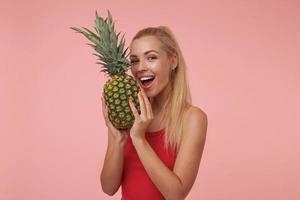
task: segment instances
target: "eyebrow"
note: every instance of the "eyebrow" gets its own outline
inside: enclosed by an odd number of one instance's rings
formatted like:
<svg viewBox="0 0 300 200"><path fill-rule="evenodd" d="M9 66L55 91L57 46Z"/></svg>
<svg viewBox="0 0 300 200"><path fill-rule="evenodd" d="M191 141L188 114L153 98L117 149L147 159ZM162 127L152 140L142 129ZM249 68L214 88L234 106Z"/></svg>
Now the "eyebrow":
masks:
<svg viewBox="0 0 300 200"><path fill-rule="evenodd" d="M155 50L151 50L147 51L143 54L146 55L152 52L157 52L155 53L159 54L159 52ZM130 59L132 57L138 57L135 55L130 55Z"/></svg>

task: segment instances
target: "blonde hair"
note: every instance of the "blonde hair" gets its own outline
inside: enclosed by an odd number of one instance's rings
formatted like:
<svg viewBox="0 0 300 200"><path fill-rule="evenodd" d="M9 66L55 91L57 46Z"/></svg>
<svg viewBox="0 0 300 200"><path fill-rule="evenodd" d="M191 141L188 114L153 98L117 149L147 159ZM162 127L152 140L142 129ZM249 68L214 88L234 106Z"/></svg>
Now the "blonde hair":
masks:
<svg viewBox="0 0 300 200"><path fill-rule="evenodd" d="M176 39L173 33L168 26L159 26L157 27L151 27L145 28L141 30L133 37L132 41L136 39L140 38L144 36L154 36L159 39L162 44L162 48L167 54L170 57L175 54L178 60L178 64L176 68L172 70L171 75L171 92L167 100L164 104L163 111L163 124L165 125L165 129L164 142L166 149L170 148L177 153L179 148L183 130L183 120L185 112L191 104L191 99L190 90L188 85L186 69L187 67L183 55Z"/></svg>

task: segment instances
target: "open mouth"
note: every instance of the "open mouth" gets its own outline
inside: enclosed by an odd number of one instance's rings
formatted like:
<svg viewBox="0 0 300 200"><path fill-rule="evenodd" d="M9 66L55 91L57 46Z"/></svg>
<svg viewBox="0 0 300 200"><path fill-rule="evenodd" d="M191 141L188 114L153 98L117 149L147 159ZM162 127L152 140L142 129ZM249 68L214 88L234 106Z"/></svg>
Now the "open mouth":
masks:
<svg viewBox="0 0 300 200"><path fill-rule="evenodd" d="M143 88L149 88L153 82L155 78L155 76L144 76L146 77L142 77L139 79L141 84Z"/></svg>

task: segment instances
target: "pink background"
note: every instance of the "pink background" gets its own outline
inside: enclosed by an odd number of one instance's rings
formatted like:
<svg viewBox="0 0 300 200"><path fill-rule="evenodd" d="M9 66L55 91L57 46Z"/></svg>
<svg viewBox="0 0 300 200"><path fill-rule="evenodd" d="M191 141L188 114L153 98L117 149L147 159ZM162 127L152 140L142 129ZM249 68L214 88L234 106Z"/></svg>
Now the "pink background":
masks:
<svg viewBox="0 0 300 200"><path fill-rule="evenodd" d="M181 1L177 3L173 1L118 1L114 0L56 1L2 1L0 5L0 96L0 200L55 200L70 199L75 200L120 199L120 192L113 197L109 197L102 193L99 181L99 175L106 148L106 130L101 113L100 98L105 77L99 71L93 51L84 37L69 29L70 26L84 26L89 28L93 26L94 16L96 8L102 16L106 16L106 9L110 10L116 20L116 27L118 31L126 32L127 45L138 29L148 26L167 25L173 29L181 46L188 65L188 72L194 104L202 108L208 115L209 123L206 146L197 179L187 199L220 200L293 200L300 199L300 160L299 129L300 97L300 63L299 59L300 45L300 2L295 0L277 0Z"/></svg>

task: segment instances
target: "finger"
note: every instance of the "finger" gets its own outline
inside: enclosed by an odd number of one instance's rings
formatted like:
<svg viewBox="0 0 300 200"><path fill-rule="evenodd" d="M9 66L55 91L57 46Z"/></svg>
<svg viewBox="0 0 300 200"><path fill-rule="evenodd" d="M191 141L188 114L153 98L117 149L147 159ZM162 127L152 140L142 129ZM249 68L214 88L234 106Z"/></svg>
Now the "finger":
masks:
<svg viewBox="0 0 300 200"><path fill-rule="evenodd" d="M111 122L109 121L108 112L108 108L103 99L102 99L103 113L104 117L106 122Z"/></svg>
<svg viewBox="0 0 300 200"><path fill-rule="evenodd" d="M105 105L104 100L102 96L101 98L103 111L103 115L105 120L105 122L108 128L112 130L116 130L116 129L113 125L109 119L108 114L108 108L106 104Z"/></svg>
<svg viewBox="0 0 300 200"><path fill-rule="evenodd" d="M147 116L147 111L145 105L144 99L143 98L142 93L143 92L139 91L138 95L139 105L140 103L141 116L145 116L143 117Z"/></svg>
<svg viewBox="0 0 300 200"><path fill-rule="evenodd" d="M105 118L106 120L107 114L107 107L105 103L104 102L103 97L101 97L102 107L102 111L103 115Z"/></svg>
<svg viewBox="0 0 300 200"><path fill-rule="evenodd" d="M142 89L141 91L143 92L141 93L143 98L146 110L147 116L150 120L151 119L153 118L153 114L151 105L147 96L146 95L144 90Z"/></svg>
<svg viewBox="0 0 300 200"><path fill-rule="evenodd" d="M139 114L134 104L130 98L129 101L129 105L133 114L136 120L139 116Z"/></svg>

